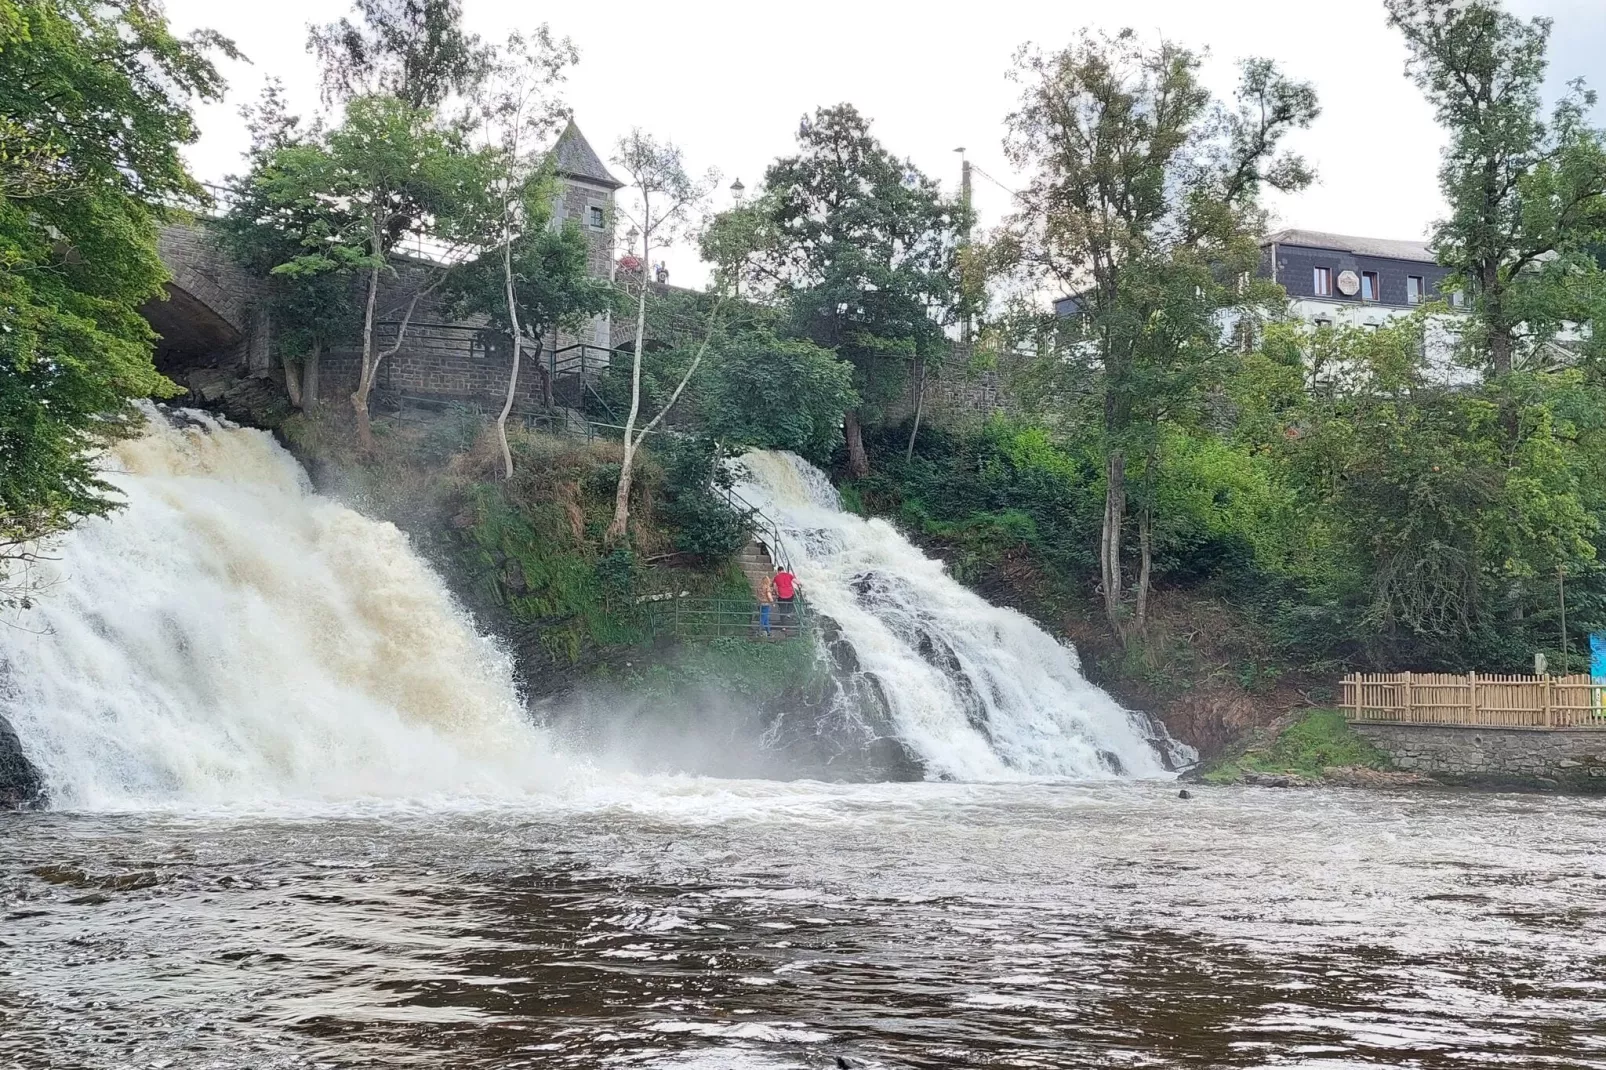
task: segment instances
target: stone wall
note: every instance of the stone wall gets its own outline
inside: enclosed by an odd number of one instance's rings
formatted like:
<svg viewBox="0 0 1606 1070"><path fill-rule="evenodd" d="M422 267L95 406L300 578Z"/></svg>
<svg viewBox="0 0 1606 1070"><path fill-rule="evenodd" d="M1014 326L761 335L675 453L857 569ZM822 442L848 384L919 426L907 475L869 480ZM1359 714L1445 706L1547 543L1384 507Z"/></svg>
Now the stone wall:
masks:
<svg viewBox="0 0 1606 1070"><path fill-rule="evenodd" d="M1011 399L1010 381L1029 362L1029 357L1009 353L995 355L980 367L962 344L957 346L941 367L933 367L926 376L922 423L954 429L983 422L993 416L1011 413L1018 409ZM904 394L886 406L884 419L889 425L911 419L916 409L920 387L918 373L909 375Z"/></svg>
<svg viewBox="0 0 1606 1070"><path fill-rule="evenodd" d="M1585 729L1577 730L1498 728L1354 722L1353 729L1380 749L1401 769L1466 781L1551 783L1606 793L1606 731Z"/></svg>

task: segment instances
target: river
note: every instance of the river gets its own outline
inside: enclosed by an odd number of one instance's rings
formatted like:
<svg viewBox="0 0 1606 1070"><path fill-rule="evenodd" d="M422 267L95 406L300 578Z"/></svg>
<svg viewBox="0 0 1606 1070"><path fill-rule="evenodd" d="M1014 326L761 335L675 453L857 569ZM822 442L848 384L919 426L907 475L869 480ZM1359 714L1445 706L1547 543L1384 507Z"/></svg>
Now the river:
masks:
<svg viewBox="0 0 1606 1070"><path fill-rule="evenodd" d="M1190 752L1083 678L1076 654L1019 613L984 603L885 522L848 515L822 474L783 454L744 457L743 489L770 510L812 606L834 629L817 650L840 686L812 730L842 753L893 741L926 778L899 784L715 779L697 762L768 742L715 737L699 709L648 710L680 745L674 755L577 751L530 715L509 653L479 629L400 531L315 492L301 467L265 433L151 408L148 434L117 446L104 469L128 507L82 524L57 546L34 610L0 624L0 709L43 785L49 810L0 815L0 1068L26 1070L613 1067L700 1068L1223 1066L1606 1067L1606 801L1529 796L1198 788L1185 800L1167 771Z"/></svg>
<svg viewBox="0 0 1606 1070"><path fill-rule="evenodd" d="M1606 1067L1606 800L1464 793L1195 788L1191 801L1160 783L827 785L661 778L594 783L536 803L369 804L259 812L44 813L0 816L4 965L0 969L0 1065L34 1068L547 1067L735 1068L918 1067L1244 1066Z"/></svg>

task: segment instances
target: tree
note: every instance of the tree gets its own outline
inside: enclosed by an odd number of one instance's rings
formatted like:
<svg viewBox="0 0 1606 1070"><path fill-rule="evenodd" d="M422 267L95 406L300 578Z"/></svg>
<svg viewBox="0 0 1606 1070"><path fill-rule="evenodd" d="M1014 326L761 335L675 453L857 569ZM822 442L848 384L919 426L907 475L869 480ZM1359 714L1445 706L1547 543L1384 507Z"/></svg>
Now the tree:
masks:
<svg viewBox="0 0 1606 1070"><path fill-rule="evenodd" d="M513 33L474 90L474 109L494 166L482 253L462 276L453 291L462 310L487 313L510 338L510 371L504 402L496 423L506 479L513 476L513 460L505 428L515 400L524 345L531 344L539 355L541 335L558 324L573 325L610 307L612 287L590 276L586 240L574 222L552 230L552 202L558 194L549 160L542 150L566 112L552 92L567 67L578 59L571 43L554 41L545 25L529 36ZM500 290L500 303L490 298L492 290Z"/></svg>
<svg viewBox="0 0 1606 1070"><path fill-rule="evenodd" d="M1106 499L1100 542L1100 580L1107 617L1125 641L1144 632L1152 564L1153 490L1161 421L1189 419L1223 352L1221 313L1249 308L1273 295L1252 280L1262 219L1258 198L1263 189L1298 190L1313 177L1298 157L1279 151L1286 133L1309 124L1318 112L1310 85L1289 81L1267 60L1244 62L1236 109L1217 107L1198 78L1198 56L1168 41L1146 48L1129 29L1113 37L1088 34L1057 53L1020 52L1014 76L1024 87L1020 107L1009 119L1011 159L1030 175L1010 237L1030 278L1060 286L1077 308L1051 361L1079 378L1081 391L1099 402ZM1133 606L1128 607L1123 552L1133 456L1139 457L1138 573Z"/></svg>
<svg viewBox="0 0 1606 1070"><path fill-rule="evenodd" d="M818 110L799 125L799 154L777 160L766 172L763 188L753 206L726 215L712 232L704 252L719 251L737 265L752 294L773 298L787 309L789 332L828 349L853 364L859 405L845 413L843 426L851 471L858 478L870 471L862 433L863 422L903 389L912 364L939 359L949 348L943 325L953 320L959 293L957 246L965 222L963 206L943 198L936 182L892 154L870 133L869 122L848 104Z"/></svg>
<svg viewBox="0 0 1606 1070"><path fill-rule="evenodd" d="M697 208L706 199L719 177L711 170L695 180L686 170L681 149L636 129L618 143L614 160L631 178L637 204L624 213L632 222L640 241L640 271L638 281L636 327L632 361L631 401L623 433L624 451L617 485L614 516L604 536L610 546L625 536L629 514L629 498L636 455L644 436L652 431L672 408L701 363L718 324L719 303L710 314L707 331L674 391L657 413L642 429L635 429L641 405L641 374L646 332L652 249L670 244L688 227Z"/></svg>
<svg viewBox="0 0 1606 1070"><path fill-rule="evenodd" d="M722 340L713 351L703 418L713 436L727 449L758 448L790 450L823 463L841 443L842 416L858 403L853 386L853 366L837 358L832 352L807 340L779 338L766 329L744 331Z"/></svg>
<svg viewBox="0 0 1606 1070"><path fill-rule="evenodd" d="M434 114L391 96L366 96L349 101L340 126L267 154L251 177L246 209L263 206L254 223L281 227L298 252L272 268L272 273L302 284L325 276L362 275L365 285L361 324L361 363L358 383L350 398L361 444L373 447L368 401L382 361L399 351L418 303L438 289L482 236L486 191L494 186L494 162L487 153L471 151L458 128L437 123ZM390 255L405 239L427 237L441 249L432 261L418 261L392 346L382 350L377 345L376 310L382 279L398 276Z"/></svg>
<svg viewBox="0 0 1606 1070"><path fill-rule="evenodd" d="M318 57L322 71L322 85L325 103L343 102L359 96L392 95L415 109L439 109L452 92L467 93L484 74L491 57L477 37L462 30L461 0L358 0L354 6L361 23L346 18L309 30L308 48Z"/></svg>
<svg viewBox="0 0 1606 1070"><path fill-rule="evenodd" d="M225 247L240 264L269 280L274 343L283 364L287 392L294 406L310 412L316 409L319 401L321 355L331 347L356 336L358 327L348 272L333 269L275 273L274 269L305 254L309 247L335 235L352 232L357 225L344 204L283 180L282 170L290 160L315 152L319 130L302 130L299 118L286 110L281 83L271 80L257 106L241 108L252 136L245 175L231 177L228 210L215 226Z"/></svg>
<svg viewBox="0 0 1606 1070"><path fill-rule="evenodd" d="M112 489L96 472L94 457L107 443L136 432L144 422L133 400L177 391L152 365L154 334L137 310L161 293L167 275L157 255L156 232L167 203L200 203L204 195L185 167L178 149L197 137L188 102L219 97L224 85L210 58L215 51L236 55L231 43L211 32L176 38L157 8L141 1L110 5L68 0L0 0L0 603L25 602L27 583L5 579L11 568L31 557L35 541L65 529L81 516L103 514L117 506Z"/></svg>
<svg viewBox="0 0 1606 1070"><path fill-rule="evenodd" d="M1546 292L1555 276L1578 270L1599 271L1587 248L1606 234L1606 156L1599 131L1589 127L1585 118L1596 97L1576 80L1545 123L1540 99L1551 23L1548 19L1521 20L1490 0L1387 0L1390 22L1403 33L1410 52L1409 71L1430 100L1450 137L1439 176L1451 213L1434 228L1434 251L1471 298L1474 327L1466 341L1497 378L1511 373L1520 350L1532 351L1553 333L1560 317Z"/></svg>

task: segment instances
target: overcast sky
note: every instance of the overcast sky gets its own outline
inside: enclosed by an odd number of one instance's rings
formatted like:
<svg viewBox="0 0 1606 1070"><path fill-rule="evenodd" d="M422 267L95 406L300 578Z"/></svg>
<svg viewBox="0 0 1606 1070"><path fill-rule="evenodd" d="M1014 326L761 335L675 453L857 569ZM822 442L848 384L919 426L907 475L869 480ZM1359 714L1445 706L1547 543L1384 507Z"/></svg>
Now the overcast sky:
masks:
<svg viewBox="0 0 1606 1070"><path fill-rule="evenodd" d="M1124 2L997 0L961 5L881 0L811 0L758 4L733 0L618 0L585 8L504 0L463 0L469 28L490 39L546 21L581 50L565 92L580 127L605 159L619 136L635 125L681 144L694 167L721 170L720 207L734 177L752 189L773 157L791 151L798 119L818 106L850 101L874 121L873 131L893 150L956 189L961 145L982 173L975 180L975 203L984 227L1008 211L1013 176L1000 144L1018 90L1005 77L1014 51L1025 42L1051 48L1067 44L1083 26L1135 29L1209 51L1204 76L1221 94L1231 92L1239 58L1272 56L1292 75L1315 82L1324 114L1296 143L1319 172L1315 188L1274 204L1278 225L1390 238L1423 238L1442 209L1435 176L1442 138L1420 93L1404 76L1404 48L1387 26L1381 0L1360 0L1344 5L1297 5L1278 0L1128 0ZM308 114L316 108L315 68L305 49L307 25L345 15L345 3L313 0L218 4L215 0L167 0L171 19L180 31L207 25L234 39L253 63L228 65L229 98L200 112L203 137L188 153L199 177L213 181L237 170L246 139L236 108L256 96L269 73L285 80L292 102ZM1552 86L1579 75L1606 90L1606 4L1599 0L1511 0L1514 11L1553 17ZM692 283L704 276L691 250L680 250L667 257L675 282Z"/></svg>

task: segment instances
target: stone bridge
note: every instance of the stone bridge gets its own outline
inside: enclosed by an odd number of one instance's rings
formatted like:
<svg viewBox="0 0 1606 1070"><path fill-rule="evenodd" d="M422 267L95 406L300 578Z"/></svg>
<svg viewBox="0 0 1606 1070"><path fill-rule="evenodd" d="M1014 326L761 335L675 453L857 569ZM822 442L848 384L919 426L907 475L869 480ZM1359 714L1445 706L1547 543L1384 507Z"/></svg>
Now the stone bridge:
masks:
<svg viewBox="0 0 1606 1070"><path fill-rule="evenodd" d="M284 373L274 352L268 284L233 261L203 224L173 224L159 233L159 253L172 276L165 300L152 300L140 310L160 336L154 357L159 370L209 404L236 396L242 387L256 401L284 394ZM404 347L382 365L375 386L385 404L401 404L410 399L498 407L504 395L509 371L508 346L482 337L483 320L457 323L432 294L417 305ZM527 374L521 375L516 409L529 413L548 411L544 365L551 364L553 376L562 377L573 356L554 360L554 350L584 341L590 365L581 360L581 375L592 377L608 364L607 350L567 334L547 337L539 366L526 360ZM383 285L377 302L378 344L388 346L395 338L396 320L425 275L420 261L397 257L394 272ZM322 355L317 391L323 403L345 397L355 386L360 359L355 346L338 347ZM558 404L577 406L580 398L567 398L559 391Z"/></svg>
<svg viewBox="0 0 1606 1070"><path fill-rule="evenodd" d="M240 375L266 375L270 373L271 333L265 284L244 270L219 248L201 225L174 224L163 228L159 236L159 252L173 279L167 284L167 299L151 301L141 311L160 336L155 356L158 369L184 384L197 369L214 368Z"/></svg>

